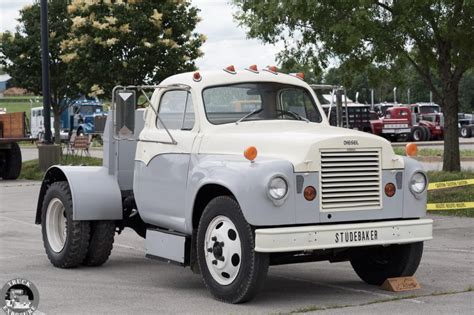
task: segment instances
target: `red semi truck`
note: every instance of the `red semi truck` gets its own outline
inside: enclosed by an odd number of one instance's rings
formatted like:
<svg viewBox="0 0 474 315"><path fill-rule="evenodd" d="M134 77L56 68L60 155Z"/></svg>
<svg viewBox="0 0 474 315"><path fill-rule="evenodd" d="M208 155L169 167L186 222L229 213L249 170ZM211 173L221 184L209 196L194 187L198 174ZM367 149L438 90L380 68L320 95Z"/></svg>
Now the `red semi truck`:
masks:
<svg viewBox="0 0 474 315"><path fill-rule="evenodd" d="M443 128L440 120L435 119L432 121L421 119L417 121L416 116L408 107L402 106L398 106L387 109L384 117L380 118L373 115L374 120L371 120L371 128L373 133L393 141L407 141L411 139L415 141L426 141L439 139L443 139Z"/></svg>

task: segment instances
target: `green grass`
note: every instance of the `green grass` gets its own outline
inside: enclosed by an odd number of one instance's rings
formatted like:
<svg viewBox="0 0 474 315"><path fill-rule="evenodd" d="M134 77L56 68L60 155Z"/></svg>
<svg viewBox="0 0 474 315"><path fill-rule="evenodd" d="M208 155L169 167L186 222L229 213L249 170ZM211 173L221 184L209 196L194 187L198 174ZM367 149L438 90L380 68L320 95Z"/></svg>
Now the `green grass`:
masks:
<svg viewBox="0 0 474 315"><path fill-rule="evenodd" d="M463 202L470 202L474 201L474 185L468 185L470 186L465 186L446 189L433 190L428 192L428 203L440 203ZM451 172L433 171L428 171L428 177L430 183L474 178L474 171ZM452 215L459 216L474 217L474 208L469 209L465 209L441 211L431 211L432 214Z"/></svg>
<svg viewBox="0 0 474 315"><path fill-rule="evenodd" d="M3 102L0 102L0 108L6 108L7 112L7 113L20 112L26 112L26 115L29 120L30 116L30 104L29 100L30 98L35 99L37 98L32 96L33 97L6 97L2 98ZM33 107L43 106L42 105L41 101L39 102L34 102L32 106ZM23 101L13 101L13 98L14 99L20 99ZM8 101L8 100L12 100L12 101Z"/></svg>
<svg viewBox="0 0 474 315"><path fill-rule="evenodd" d="M44 173L39 167L38 160L34 160L23 162L22 166L22 170L19 179L37 180L42 180ZM59 164L64 165L75 165L94 166L98 166L102 165L102 159L98 158L90 157L65 155L60 158Z"/></svg>
<svg viewBox="0 0 474 315"><path fill-rule="evenodd" d="M418 153L417 155L421 157L442 157L443 155L443 151L442 149L423 148L419 149L418 148ZM460 150L461 158L472 157L474 157L474 150ZM394 147L394 150L395 154L401 155L405 155L405 148L401 147Z"/></svg>

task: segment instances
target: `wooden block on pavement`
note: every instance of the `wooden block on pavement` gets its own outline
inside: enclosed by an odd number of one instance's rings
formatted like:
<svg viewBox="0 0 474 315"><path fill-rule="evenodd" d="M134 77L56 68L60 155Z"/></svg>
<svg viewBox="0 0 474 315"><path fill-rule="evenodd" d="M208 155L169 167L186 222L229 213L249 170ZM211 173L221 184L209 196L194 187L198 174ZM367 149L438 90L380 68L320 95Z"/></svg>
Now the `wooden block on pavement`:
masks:
<svg viewBox="0 0 474 315"><path fill-rule="evenodd" d="M420 284L418 282L415 277L411 276L407 277L403 277L391 278L386 279L382 285L381 284L381 288L385 290L394 292L407 291L419 289L421 288Z"/></svg>

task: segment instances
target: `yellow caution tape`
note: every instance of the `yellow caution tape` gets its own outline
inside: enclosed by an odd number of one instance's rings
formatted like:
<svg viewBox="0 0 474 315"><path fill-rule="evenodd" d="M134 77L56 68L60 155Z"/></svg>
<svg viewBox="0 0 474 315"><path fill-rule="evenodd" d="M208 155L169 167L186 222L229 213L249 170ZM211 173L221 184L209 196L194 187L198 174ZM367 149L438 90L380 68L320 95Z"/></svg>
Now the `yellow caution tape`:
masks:
<svg viewBox="0 0 474 315"><path fill-rule="evenodd" d="M455 202L451 203L435 203L427 204L427 210L433 211L434 210L452 210L465 209L474 208L474 202Z"/></svg>
<svg viewBox="0 0 474 315"><path fill-rule="evenodd" d="M430 183L428 186L428 190L432 190L450 188L463 186L472 185L474 184L474 179L466 179L462 180L450 181L442 182Z"/></svg>

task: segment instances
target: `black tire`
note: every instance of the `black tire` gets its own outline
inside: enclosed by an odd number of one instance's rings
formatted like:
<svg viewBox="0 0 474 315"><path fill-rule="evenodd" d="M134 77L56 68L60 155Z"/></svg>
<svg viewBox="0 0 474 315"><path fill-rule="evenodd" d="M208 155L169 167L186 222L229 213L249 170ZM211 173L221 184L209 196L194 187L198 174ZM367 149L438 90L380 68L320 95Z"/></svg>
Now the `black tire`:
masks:
<svg viewBox="0 0 474 315"><path fill-rule="evenodd" d="M416 243L399 245L393 245L386 247L379 247L365 248L357 258L351 260L351 264L354 270L360 278L368 284L377 285L381 285L387 278L407 276L413 276L419 265L423 251L423 242Z"/></svg>
<svg viewBox="0 0 474 315"><path fill-rule="evenodd" d="M422 127L418 126L417 126L412 129L412 131L411 136L414 142L415 141L424 141L425 133L424 129Z"/></svg>
<svg viewBox="0 0 474 315"><path fill-rule="evenodd" d="M471 138L472 136L472 132L471 128L467 127L468 126L463 126L460 131L460 133L461 137L466 138Z"/></svg>
<svg viewBox="0 0 474 315"><path fill-rule="evenodd" d="M20 176L22 164L22 157L20 148L17 143L13 142L10 149L5 150L5 163L4 168L1 173L2 173L2 178L6 180L12 180L16 179Z"/></svg>
<svg viewBox="0 0 474 315"><path fill-rule="evenodd" d="M423 128L424 132L424 140L422 141L430 141L431 139L431 132L429 128L425 126L420 126Z"/></svg>
<svg viewBox="0 0 474 315"><path fill-rule="evenodd" d="M256 295L263 284L268 271L269 262L269 258L268 254L258 253L254 251L254 234L251 227L246 221L236 200L229 196L220 196L211 200L205 209L200 219L197 235L197 250L198 262L203 279L206 286L217 300L223 301L229 303L242 303L250 300ZM237 231L241 246L240 268L234 280L229 285L220 285L213 277L206 262L205 238L207 229L213 219L219 216L224 216L231 220Z"/></svg>
<svg viewBox="0 0 474 315"><path fill-rule="evenodd" d="M108 259L111 253L113 247L115 231L115 225L114 221L90 221L91 228L89 246L87 254L82 264L88 266L99 266L105 263Z"/></svg>
<svg viewBox="0 0 474 315"><path fill-rule="evenodd" d="M90 236L90 225L89 221L77 221L73 220L72 202L72 198L68 183L64 181L52 183L45 194L42 209L42 215L41 220L43 241L45 250L50 261L54 266L61 268L71 268L76 267L83 262L87 254ZM64 243L64 247L59 251L54 251L48 238L46 224L47 226L47 215L48 207L54 199L59 199L63 206L66 219L66 239Z"/></svg>

